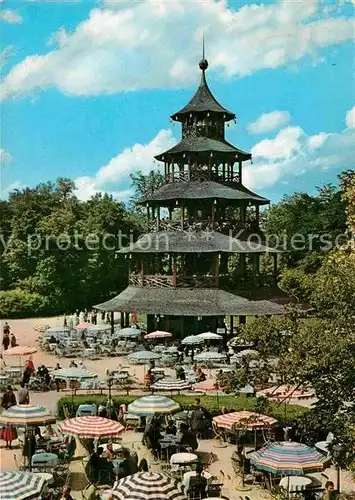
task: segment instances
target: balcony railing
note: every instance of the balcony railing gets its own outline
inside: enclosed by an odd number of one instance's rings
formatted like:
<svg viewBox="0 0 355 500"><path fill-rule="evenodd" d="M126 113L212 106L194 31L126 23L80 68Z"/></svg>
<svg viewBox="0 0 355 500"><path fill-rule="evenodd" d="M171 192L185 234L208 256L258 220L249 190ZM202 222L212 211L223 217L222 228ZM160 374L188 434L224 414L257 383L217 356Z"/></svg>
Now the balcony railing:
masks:
<svg viewBox="0 0 355 500"><path fill-rule="evenodd" d="M129 279L129 286L140 286L152 288L216 288L218 285L214 276L178 276L174 277L173 275L144 275L142 280L142 274L130 274ZM219 277L220 280L224 278L224 275Z"/></svg>
<svg viewBox="0 0 355 500"><path fill-rule="evenodd" d="M237 234L241 230L252 231L256 231L258 230L256 222L229 222L205 220L198 220L193 222L185 221L178 221L167 219L163 219L159 220L157 219L149 222L149 232L162 231L172 232L179 231L215 231L228 234L231 230L233 234Z"/></svg>
<svg viewBox="0 0 355 500"><path fill-rule="evenodd" d="M190 181L193 182L212 181L222 183L240 183L239 172L231 171L233 172L227 171L211 172L207 169L192 167L190 171L177 171L166 174L165 178L166 182L172 183L175 182L186 182Z"/></svg>

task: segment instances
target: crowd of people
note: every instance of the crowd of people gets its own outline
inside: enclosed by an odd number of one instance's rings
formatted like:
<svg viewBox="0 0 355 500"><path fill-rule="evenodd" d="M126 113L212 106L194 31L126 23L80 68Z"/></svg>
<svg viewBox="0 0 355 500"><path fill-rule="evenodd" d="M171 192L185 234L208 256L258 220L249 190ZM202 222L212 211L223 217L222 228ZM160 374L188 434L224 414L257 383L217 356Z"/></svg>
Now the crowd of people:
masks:
<svg viewBox="0 0 355 500"><path fill-rule="evenodd" d="M11 331L9 324L6 321L3 326L3 338L2 342L3 348L5 351L16 346L17 346L17 340L15 335Z"/></svg>

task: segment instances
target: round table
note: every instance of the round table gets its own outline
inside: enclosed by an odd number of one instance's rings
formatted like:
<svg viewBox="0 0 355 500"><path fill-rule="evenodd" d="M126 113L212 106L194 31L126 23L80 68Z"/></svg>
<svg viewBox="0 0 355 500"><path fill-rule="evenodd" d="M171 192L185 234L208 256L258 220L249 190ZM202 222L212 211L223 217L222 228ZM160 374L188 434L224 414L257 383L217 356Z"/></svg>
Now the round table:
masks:
<svg viewBox="0 0 355 500"><path fill-rule="evenodd" d="M48 473L38 472L33 472L38 476L39 476L44 480L46 485L50 485L52 484L54 479L52 474Z"/></svg>
<svg viewBox="0 0 355 500"><path fill-rule="evenodd" d="M171 456L170 461L172 465L180 465L191 464L198 461L198 457L196 454L192 453L176 453Z"/></svg>
<svg viewBox="0 0 355 500"><path fill-rule="evenodd" d="M279 484L282 487L289 491L298 490L302 490L304 489L312 483L312 481L310 478L303 476L287 476L282 478Z"/></svg>

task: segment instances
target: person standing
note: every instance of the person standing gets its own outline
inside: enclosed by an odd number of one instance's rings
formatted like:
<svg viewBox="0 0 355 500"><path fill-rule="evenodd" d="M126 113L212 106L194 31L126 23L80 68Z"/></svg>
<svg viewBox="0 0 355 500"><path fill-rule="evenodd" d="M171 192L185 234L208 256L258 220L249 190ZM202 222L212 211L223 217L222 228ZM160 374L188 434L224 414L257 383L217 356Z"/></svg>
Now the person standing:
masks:
<svg viewBox="0 0 355 500"><path fill-rule="evenodd" d="M327 481L325 484L325 490L322 497L323 500L335 500L337 497L337 495L335 491L334 482L330 481Z"/></svg>
<svg viewBox="0 0 355 500"><path fill-rule="evenodd" d="M60 390L60 379L56 378L55 377L54 375L54 379L56 387L57 392L61 391ZM61 370L61 367L59 363L57 363L55 368L54 371Z"/></svg>
<svg viewBox="0 0 355 500"><path fill-rule="evenodd" d="M3 344L4 350L7 350L9 346L10 342L10 340L9 333L6 333L4 330L3 337Z"/></svg>
<svg viewBox="0 0 355 500"><path fill-rule="evenodd" d="M29 399L29 393L28 389L25 385L24 383L21 383L20 389L18 391L18 402L20 405L23 404L29 404L30 400Z"/></svg>
<svg viewBox="0 0 355 500"><path fill-rule="evenodd" d="M10 339L11 348L15 347L17 344L16 338L14 334L12 332Z"/></svg>
<svg viewBox="0 0 355 500"><path fill-rule="evenodd" d="M10 426L7 426L2 429L1 435L1 439L5 441L7 450L12 448L12 441L17 438L17 434L16 429ZM6 391L3 396L1 403L2 408L6 410L11 407L16 405L16 398L11 386L8 386Z"/></svg>

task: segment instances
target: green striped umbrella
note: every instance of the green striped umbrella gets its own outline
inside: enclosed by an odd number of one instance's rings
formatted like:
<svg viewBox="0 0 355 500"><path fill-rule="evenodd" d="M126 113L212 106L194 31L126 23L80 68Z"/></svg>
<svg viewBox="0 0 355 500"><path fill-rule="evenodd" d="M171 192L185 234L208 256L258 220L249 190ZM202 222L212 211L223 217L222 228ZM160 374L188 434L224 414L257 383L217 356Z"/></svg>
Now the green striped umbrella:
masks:
<svg viewBox="0 0 355 500"><path fill-rule="evenodd" d="M19 471L10 471L8 472L0 472L0 496L1 500L14 500L37 499L40 495L46 481L39 475L31 473Z"/></svg>

